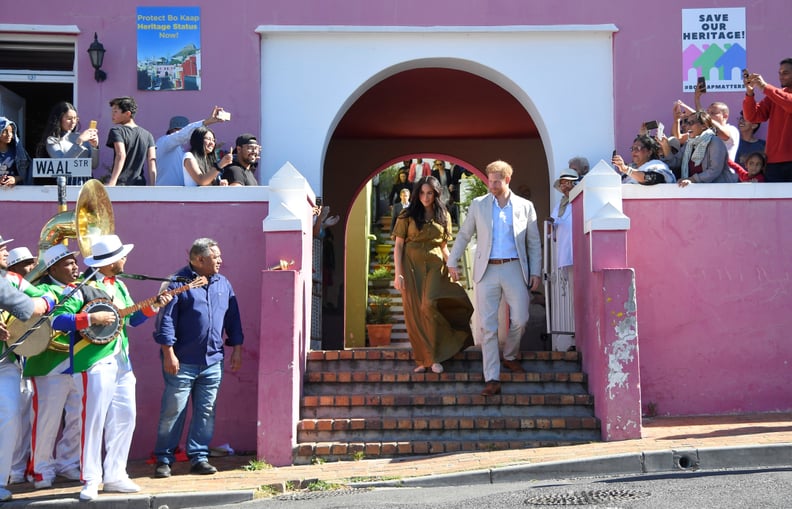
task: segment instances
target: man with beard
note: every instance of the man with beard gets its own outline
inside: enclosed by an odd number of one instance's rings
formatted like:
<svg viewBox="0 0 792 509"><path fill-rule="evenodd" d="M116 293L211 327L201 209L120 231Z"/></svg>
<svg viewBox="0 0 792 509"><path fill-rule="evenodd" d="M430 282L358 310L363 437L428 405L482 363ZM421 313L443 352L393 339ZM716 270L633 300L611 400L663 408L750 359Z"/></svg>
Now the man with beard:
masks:
<svg viewBox="0 0 792 509"><path fill-rule="evenodd" d="M259 185L254 174L256 167L256 163L260 157L260 147L255 136L251 134L243 134L238 136L235 143L236 149L235 156L233 162L225 167L221 173L223 179L227 180L229 186L254 186Z"/></svg>

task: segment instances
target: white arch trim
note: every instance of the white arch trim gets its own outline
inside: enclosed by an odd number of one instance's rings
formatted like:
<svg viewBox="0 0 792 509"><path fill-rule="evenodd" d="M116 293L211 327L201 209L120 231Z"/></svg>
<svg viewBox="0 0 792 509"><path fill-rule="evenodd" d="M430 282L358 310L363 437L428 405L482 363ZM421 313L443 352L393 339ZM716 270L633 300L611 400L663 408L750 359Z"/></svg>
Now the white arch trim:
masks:
<svg viewBox="0 0 792 509"><path fill-rule="evenodd" d="M594 161L608 157L614 146L613 86L613 33L618 30L614 24L599 25L570 25L471 27L261 26L256 29L261 37L261 83L263 168L279 168L287 159L302 169L312 188L321 194L321 168L333 130L352 103L374 84L397 72L418 67L441 66L472 72L491 81L513 94L535 121L546 150L551 184L572 156L583 155Z"/></svg>

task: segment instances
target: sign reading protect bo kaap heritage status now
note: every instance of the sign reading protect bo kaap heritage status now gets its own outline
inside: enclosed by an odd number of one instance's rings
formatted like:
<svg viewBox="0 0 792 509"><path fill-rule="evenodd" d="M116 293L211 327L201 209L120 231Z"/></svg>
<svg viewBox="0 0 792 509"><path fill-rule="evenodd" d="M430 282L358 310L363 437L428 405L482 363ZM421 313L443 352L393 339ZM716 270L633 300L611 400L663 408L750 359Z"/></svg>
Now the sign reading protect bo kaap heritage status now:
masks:
<svg viewBox="0 0 792 509"><path fill-rule="evenodd" d="M184 90L201 90L200 78L201 62L200 29L201 23L199 7L138 7L136 16L137 38L137 86L138 90L161 91Z"/></svg>

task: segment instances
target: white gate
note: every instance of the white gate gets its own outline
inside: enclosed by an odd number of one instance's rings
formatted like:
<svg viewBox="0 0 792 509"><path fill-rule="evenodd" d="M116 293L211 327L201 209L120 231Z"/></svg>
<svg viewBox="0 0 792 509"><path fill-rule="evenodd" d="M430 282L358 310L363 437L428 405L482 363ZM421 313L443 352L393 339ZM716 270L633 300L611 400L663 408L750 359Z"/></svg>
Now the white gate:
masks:
<svg viewBox="0 0 792 509"><path fill-rule="evenodd" d="M575 346L574 301L574 289L572 273L572 266L558 268L557 227L552 221L544 221L544 227L543 280L546 304L546 317L547 335L551 338L552 350L557 351L566 351Z"/></svg>

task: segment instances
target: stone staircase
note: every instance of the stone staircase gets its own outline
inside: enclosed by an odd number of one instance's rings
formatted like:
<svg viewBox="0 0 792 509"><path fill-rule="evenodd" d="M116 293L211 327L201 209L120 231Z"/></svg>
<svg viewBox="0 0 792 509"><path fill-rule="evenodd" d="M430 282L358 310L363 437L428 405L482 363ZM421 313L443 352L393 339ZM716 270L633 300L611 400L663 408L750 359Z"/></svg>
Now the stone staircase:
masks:
<svg viewBox="0 0 792 509"><path fill-rule="evenodd" d="M593 397L586 392L586 376L580 371L580 358L578 352L521 352L521 363L527 373L517 374L504 369L501 374L503 394L491 397L480 396L483 380L480 349L472 347L444 363L444 373L413 373L415 365L410 348L394 346L389 348L309 352L294 459L295 464L307 464L320 459L325 461L400 457L468 451L484 451L564 445L596 441L600 439L599 422L593 415Z"/></svg>

